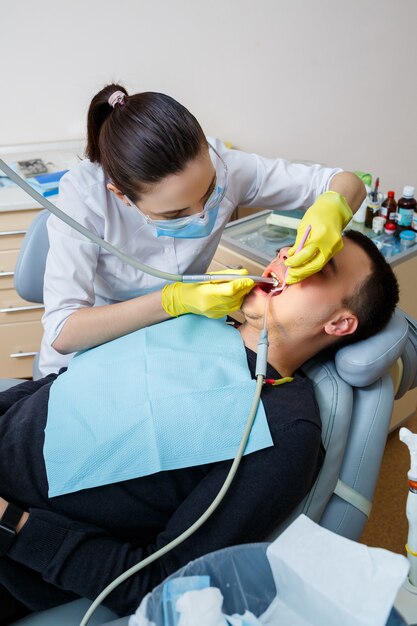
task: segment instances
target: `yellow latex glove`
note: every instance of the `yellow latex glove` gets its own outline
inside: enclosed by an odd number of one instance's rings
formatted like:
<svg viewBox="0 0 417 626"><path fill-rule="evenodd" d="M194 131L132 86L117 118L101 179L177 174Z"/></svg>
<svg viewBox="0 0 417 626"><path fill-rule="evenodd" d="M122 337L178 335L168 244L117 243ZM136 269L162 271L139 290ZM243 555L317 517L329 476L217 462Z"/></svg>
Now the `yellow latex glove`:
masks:
<svg viewBox="0 0 417 626"><path fill-rule="evenodd" d="M343 247L342 231L351 219L353 214L343 195L333 191L329 191L320 195L315 202L305 213L298 228L295 244L290 248L285 264L289 269L286 278L286 284L292 284L298 282L321 270L326 263ZM303 248L296 253L297 249L309 224L311 227L311 231Z"/></svg>
<svg viewBox="0 0 417 626"><path fill-rule="evenodd" d="M227 269L209 273L218 274L240 274L243 278L225 282L218 281L203 283L188 283L176 282L165 286L162 291L162 306L167 313L172 316L177 316L187 313L192 313L212 318L219 318L240 309L244 297L255 285L253 280L243 276L249 272L245 269L241 270Z"/></svg>

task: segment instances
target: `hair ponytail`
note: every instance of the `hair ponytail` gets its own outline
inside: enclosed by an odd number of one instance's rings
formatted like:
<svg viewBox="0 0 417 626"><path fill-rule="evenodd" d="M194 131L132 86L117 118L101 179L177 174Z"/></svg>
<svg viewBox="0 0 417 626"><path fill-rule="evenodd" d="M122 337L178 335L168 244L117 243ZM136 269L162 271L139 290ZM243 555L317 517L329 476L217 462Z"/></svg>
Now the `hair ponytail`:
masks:
<svg viewBox="0 0 417 626"><path fill-rule="evenodd" d="M113 93L117 91L122 91L127 96L127 92L124 87L116 84L110 84L97 93L92 100L89 107L87 119L87 143L86 154L90 161L99 163L101 164L99 140L101 128L103 124L113 111L113 107L109 104L108 100Z"/></svg>
<svg viewBox="0 0 417 626"><path fill-rule="evenodd" d="M92 100L88 111L87 134L87 155L90 160L101 165L107 177L117 186L119 190L133 201L138 201L141 193L167 176L181 172L190 161L200 156L209 147L203 131L197 120L185 107L169 96L160 93L148 92L128 96L126 90L118 84L111 84L102 89Z"/></svg>

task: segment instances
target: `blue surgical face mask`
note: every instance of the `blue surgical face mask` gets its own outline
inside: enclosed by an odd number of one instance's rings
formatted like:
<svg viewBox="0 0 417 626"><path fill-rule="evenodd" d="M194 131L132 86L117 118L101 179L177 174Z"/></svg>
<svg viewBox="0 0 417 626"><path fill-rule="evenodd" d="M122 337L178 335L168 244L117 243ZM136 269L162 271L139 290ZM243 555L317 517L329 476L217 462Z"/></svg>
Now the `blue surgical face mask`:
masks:
<svg viewBox="0 0 417 626"><path fill-rule="evenodd" d="M129 203L139 211L149 225L153 227L153 232L156 237L166 236L174 238L200 238L209 236L214 228L220 205L225 195L227 188L227 178L228 172L227 167L224 161L214 148L209 146L217 159L216 165L217 179L217 184L204 206L203 212L175 219L156 220L151 218L143 213L140 208L129 200Z"/></svg>
<svg viewBox="0 0 417 626"><path fill-rule="evenodd" d="M148 224L153 227L154 233L156 237L165 236L176 238L200 238L208 236L213 230L221 202L224 196L224 191L221 187L217 187L206 204L203 211L201 213L174 219L154 220L143 214L137 206L133 202L129 201L143 216Z"/></svg>
<svg viewBox="0 0 417 626"><path fill-rule="evenodd" d="M174 238L200 238L208 236L212 232L217 217L220 204L214 207L206 210L202 213L175 219L158 220L154 220L141 213L145 219L149 226L151 226L156 237L167 236ZM129 201L132 207L139 209L133 202Z"/></svg>
<svg viewBox="0 0 417 626"><path fill-rule="evenodd" d="M218 213L219 205L205 210L203 214L198 214L181 218L169 220L152 220L151 224L155 229L155 233L156 237L165 236L176 238L201 238L210 235L213 229Z"/></svg>

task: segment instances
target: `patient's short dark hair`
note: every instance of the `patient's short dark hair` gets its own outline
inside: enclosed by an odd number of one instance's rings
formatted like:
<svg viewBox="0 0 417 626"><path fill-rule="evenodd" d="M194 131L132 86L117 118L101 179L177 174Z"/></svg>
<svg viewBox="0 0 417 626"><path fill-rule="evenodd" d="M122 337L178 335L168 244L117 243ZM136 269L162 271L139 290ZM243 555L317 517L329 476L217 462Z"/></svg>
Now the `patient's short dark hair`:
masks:
<svg viewBox="0 0 417 626"><path fill-rule="evenodd" d="M343 305L356 315L359 323L356 332L349 336L343 338L337 342L337 347L365 339L379 332L388 322L392 316L399 300L399 288L397 279L391 267L382 254L370 238L355 230L349 230L344 233L344 238L352 241L364 250L371 262L371 273L361 284L357 286L353 294L343 299Z"/></svg>

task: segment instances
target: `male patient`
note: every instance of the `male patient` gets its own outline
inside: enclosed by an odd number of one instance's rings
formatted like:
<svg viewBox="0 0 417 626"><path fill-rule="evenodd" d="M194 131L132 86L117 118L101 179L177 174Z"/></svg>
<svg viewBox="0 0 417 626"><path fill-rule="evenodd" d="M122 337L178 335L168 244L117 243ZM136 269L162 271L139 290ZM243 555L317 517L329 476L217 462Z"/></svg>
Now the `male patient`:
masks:
<svg viewBox="0 0 417 626"><path fill-rule="evenodd" d="M391 317L398 300L398 286L392 271L372 242L358 232L350 231L344 234L344 246L320 272L268 299L267 323L269 342L267 379L293 376L293 381L278 386L264 385L262 400L274 445L244 456L237 474L225 499L205 525L181 545L129 579L108 596L105 603L119 615L133 613L144 595L171 573L194 558L227 546L264 540L291 512L312 487L322 463L321 423L312 385L299 368L312 356L335 345L365 338L381 330ZM66 373L36 381L28 381L0 394L0 469L1 483L0 516L10 501L22 509L15 538L0 560L0 585L31 610L39 610L82 596L92 599L118 575L182 533L208 508L222 486L231 464L230 460L172 470L48 498L48 484L43 455L44 433L51 387ZM250 376L254 377L257 344L263 323L267 293L257 286L247 297L242 308L245 320L233 333L239 333L244 343ZM265 270L284 281L286 248ZM207 354L206 369L219 367ZM140 355L132 353L131 359L139 359ZM83 355L89 358L95 349ZM204 416L195 415L196 422Z"/></svg>

